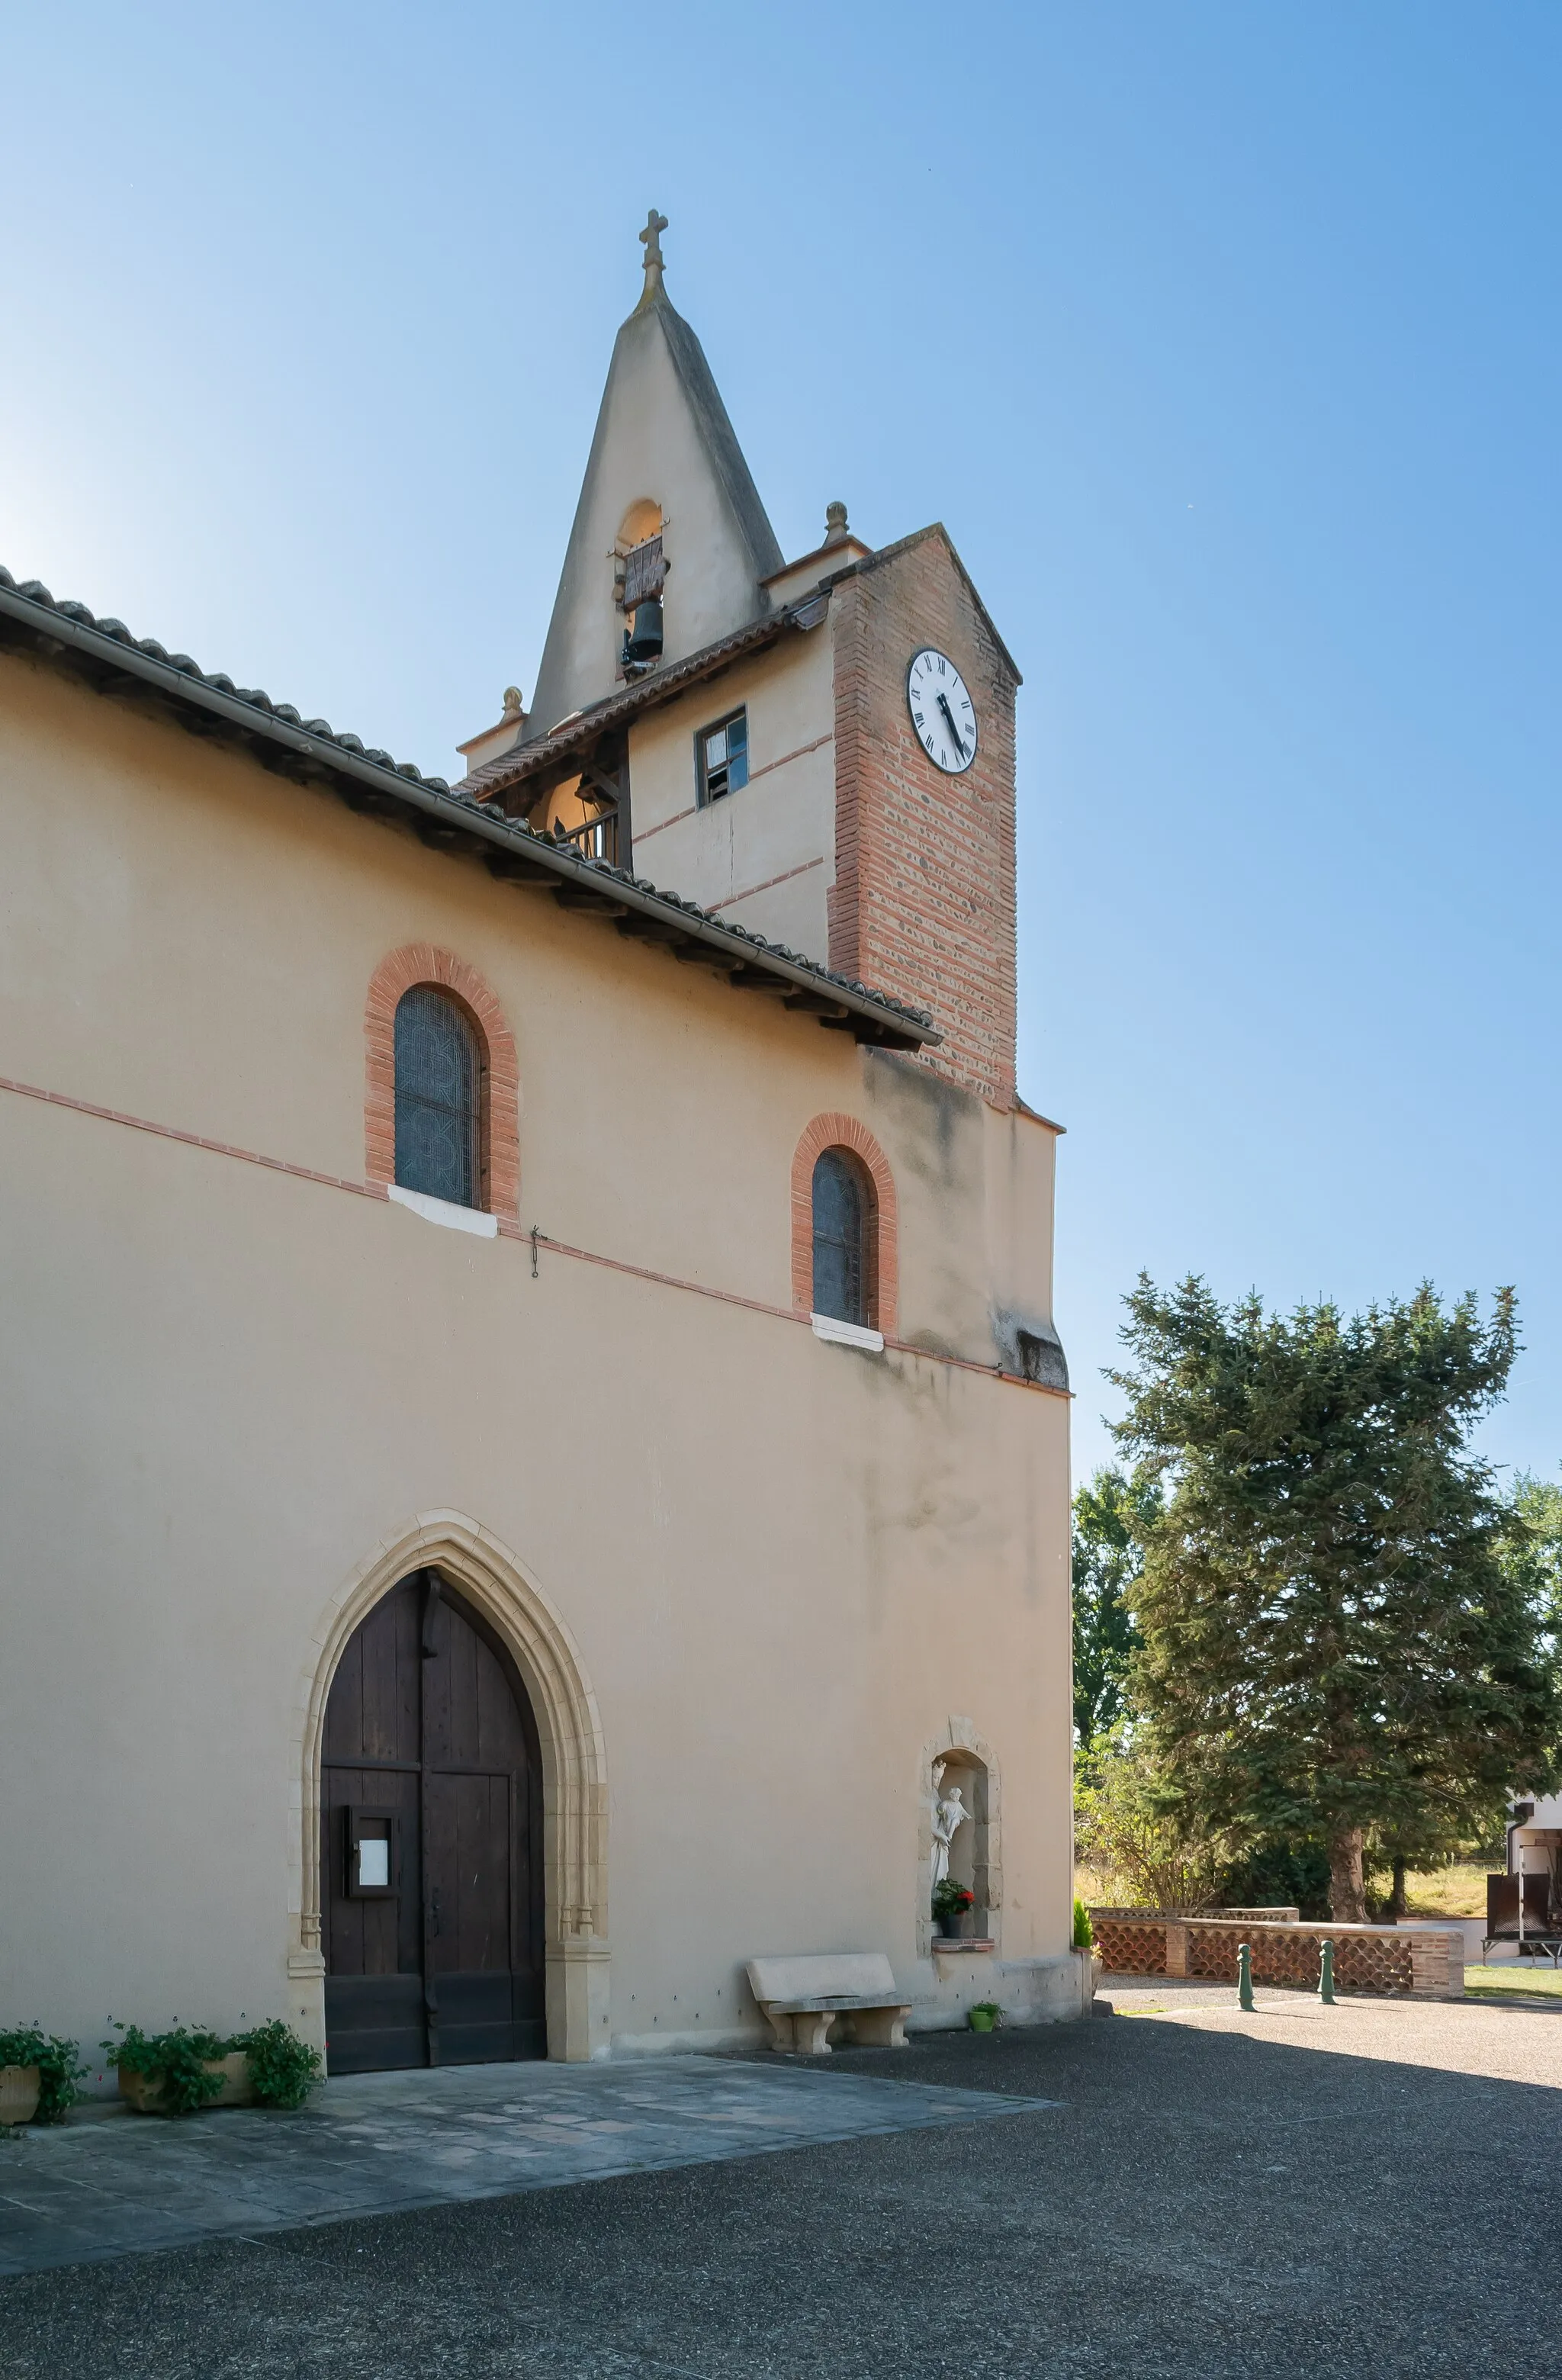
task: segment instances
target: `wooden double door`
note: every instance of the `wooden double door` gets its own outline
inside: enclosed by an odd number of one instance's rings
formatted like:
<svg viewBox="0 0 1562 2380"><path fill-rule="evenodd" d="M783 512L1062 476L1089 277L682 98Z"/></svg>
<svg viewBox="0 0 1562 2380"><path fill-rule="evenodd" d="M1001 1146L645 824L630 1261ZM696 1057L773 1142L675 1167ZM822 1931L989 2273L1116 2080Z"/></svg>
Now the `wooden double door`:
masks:
<svg viewBox="0 0 1562 2380"><path fill-rule="evenodd" d="M540 1762L536 1724L515 1665L488 1624L433 1570L405 1578L357 1628L329 1694L322 1761L321 1864L329 2068L334 2072L545 2057Z"/></svg>

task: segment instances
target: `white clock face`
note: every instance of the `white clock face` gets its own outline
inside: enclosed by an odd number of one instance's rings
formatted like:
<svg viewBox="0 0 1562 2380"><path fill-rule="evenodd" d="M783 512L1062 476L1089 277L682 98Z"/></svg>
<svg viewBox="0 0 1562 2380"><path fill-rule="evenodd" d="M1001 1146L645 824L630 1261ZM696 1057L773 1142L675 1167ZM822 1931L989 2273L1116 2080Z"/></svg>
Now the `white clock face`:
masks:
<svg viewBox="0 0 1562 2380"><path fill-rule="evenodd" d="M914 655L908 669L907 698L915 734L928 756L943 773L962 773L972 765L977 749L977 722L971 697L954 663L935 649L923 649Z"/></svg>

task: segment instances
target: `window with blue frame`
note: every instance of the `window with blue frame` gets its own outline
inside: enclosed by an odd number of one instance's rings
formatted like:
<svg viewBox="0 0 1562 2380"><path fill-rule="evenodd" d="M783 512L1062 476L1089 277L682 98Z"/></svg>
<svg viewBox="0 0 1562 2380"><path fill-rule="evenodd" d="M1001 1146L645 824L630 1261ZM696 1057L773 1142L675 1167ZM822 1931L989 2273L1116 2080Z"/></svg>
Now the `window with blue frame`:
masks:
<svg viewBox="0 0 1562 2380"><path fill-rule="evenodd" d="M748 743L745 710L740 710L697 732L696 742L697 801L703 807L747 784L748 773Z"/></svg>

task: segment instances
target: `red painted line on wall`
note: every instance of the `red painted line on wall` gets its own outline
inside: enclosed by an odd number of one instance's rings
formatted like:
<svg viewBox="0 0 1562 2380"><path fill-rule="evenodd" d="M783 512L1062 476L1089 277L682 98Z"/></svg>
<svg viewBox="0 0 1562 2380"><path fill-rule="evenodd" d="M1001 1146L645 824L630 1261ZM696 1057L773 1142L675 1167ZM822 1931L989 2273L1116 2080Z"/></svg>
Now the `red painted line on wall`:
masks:
<svg viewBox="0 0 1562 2380"><path fill-rule="evenodd" d="M648 827L633 831L632 846L636 848L646 841L670 827L697 814L698 805L692 805Z"/></svg>
<svg viewBox="0 0 1562 2380"><path fill-rule="evenodd" d="M714 1286L667 1274L655 1269L559 1242L539 1231L535 1242L539 1249L606 1269L654 1284L693 1293L791 1322L808 1323L809 1316ZM529 1241L531 1233L517 1229L517 1236Z"/></svg>
<svg viewBox="0 0 1562 2380"><path fill-rule="evenodd" d="M54 1091L0 1076L0 1089L155 1136L366 1197L383 1200L387 1196L384 1186L337 1176Z"/></svg>
<svg viewBox="0 0 1562 2380"><path fill-rule="evenodd" d="M824 864L821 856L718 902L708 905L712 914L772 887L778 885Z"/></svg>
<svg viewBox="0 0 1562 2380"><path fill-rule="evenodd" d="M559 1242L539 1232L536 1234L537 1248L614 1270L656 1284L707 1297L796 1324L811 1327L810 1314L794 1308L787 1308ZM885 1348L950 1367L973 1372L1007 1385L1072 1401L1072 1392L1004 1372L1000 1367L931 1351L896 1337L884 1335ZM529 1241L531 1232L501 1221L501 1233Z"/></svg>
<svg viewBox="0 0 1562 2380"><path fill-rule="evenodd" d="M0 1090L54 1107L365 1198L387 1201L387 1186L338 1176L15 1079L0 1076ZM536 1248L646 1281L799 1325L810 1326L809 1314L564 1244L539 1232L535 1235ZM1072 1392L1019 1378L998 1367L924 1349L900 1339L885 1337L885 1348L948 1367L975 1373L1007 1386L1071 1401ZM496 1218L499 1236L524 1244L533 1243L533 1233L508 1216Z"/></svg>
<svg viewBox="0 0 1562 2380"><path fill-rule="evenodd" d="M755 768L751 768L747 783L753 783L766 775L787 765L797 759L807 755L834 741L833 728L807 743Z"/></svg>
<svg viewBox="0 0 1562 2380"><path fill-rule="evenodd" d="M808 743L749 771L746 783L750 784L797 759L807 755L834 740L832 730ZM698 813L697 803L673 814L647 828L634 830L633 842L636 846L669 827Z"/></svg>

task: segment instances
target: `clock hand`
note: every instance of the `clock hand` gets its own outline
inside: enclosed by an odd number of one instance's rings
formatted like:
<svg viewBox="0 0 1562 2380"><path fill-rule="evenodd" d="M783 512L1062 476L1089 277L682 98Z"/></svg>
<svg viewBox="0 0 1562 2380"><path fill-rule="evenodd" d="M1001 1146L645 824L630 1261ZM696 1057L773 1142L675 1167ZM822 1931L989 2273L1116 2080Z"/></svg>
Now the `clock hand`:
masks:
<svg viewBox="0 0 1562 2380"><path fill-rule="evenodd" d="M965 747L947 696L940 692L938 698L938 706L943 713L958 753L963 759L965 756Z"/></svg>

